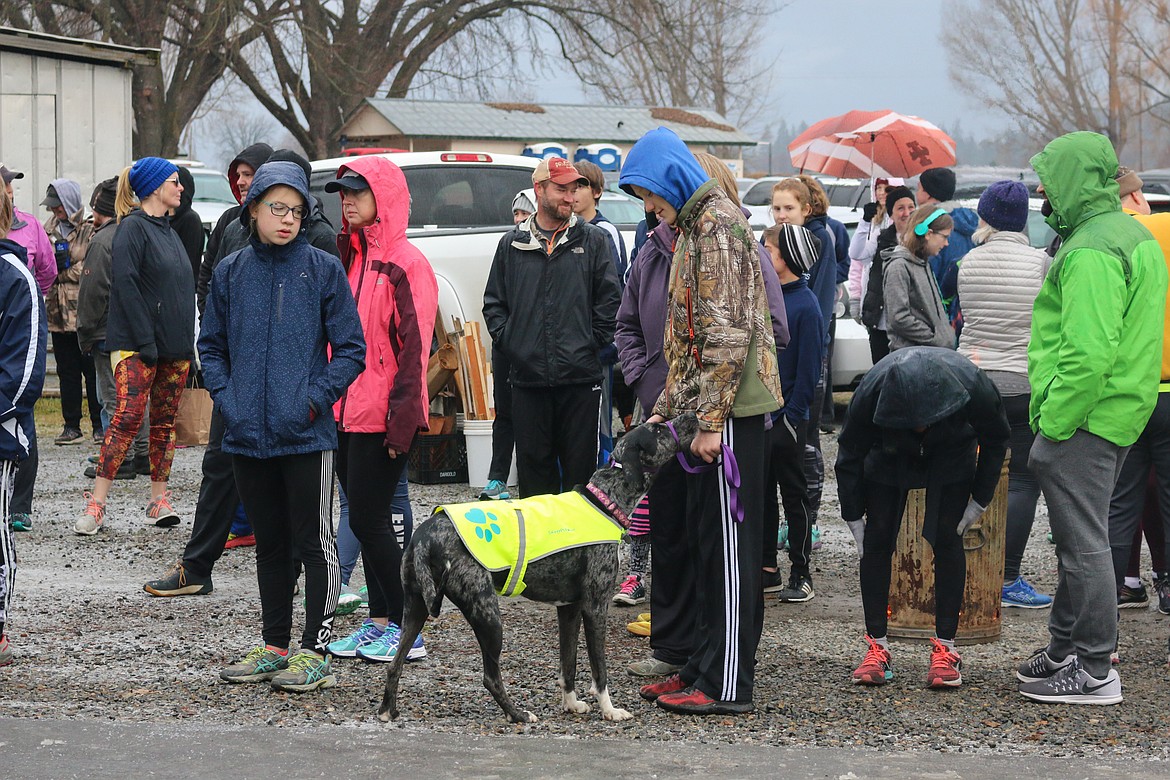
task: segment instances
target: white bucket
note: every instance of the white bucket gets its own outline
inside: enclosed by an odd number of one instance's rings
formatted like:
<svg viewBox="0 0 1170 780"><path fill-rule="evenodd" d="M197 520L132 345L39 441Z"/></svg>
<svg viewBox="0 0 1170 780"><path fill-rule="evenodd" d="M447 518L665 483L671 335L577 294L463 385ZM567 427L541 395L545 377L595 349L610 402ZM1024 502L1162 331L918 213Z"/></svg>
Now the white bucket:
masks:
<svg viewBox="0 0 1170 780"><path fill-rule="evenodd" d="M483 487L487 484L492 456L492 432L493 420L477 420L465 419L462 424L466 442L469 486L473 488ZM514 452L507 482L511 485L517 485L515 457Z"/></svg>

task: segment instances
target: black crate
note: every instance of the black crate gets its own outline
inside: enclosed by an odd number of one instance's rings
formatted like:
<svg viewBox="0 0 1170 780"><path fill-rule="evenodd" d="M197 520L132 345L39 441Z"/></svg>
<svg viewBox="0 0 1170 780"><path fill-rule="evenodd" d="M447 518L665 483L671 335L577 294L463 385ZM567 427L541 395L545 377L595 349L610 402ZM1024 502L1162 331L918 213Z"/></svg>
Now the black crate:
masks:
<svg viewBox="0 0 1170 780"><path fill-rule="evenodd" d="M456 434L417 436L408 457L408 480L420 484L433 484L464 483L468 482L468 469L465 437L461 432Z"/></svg>

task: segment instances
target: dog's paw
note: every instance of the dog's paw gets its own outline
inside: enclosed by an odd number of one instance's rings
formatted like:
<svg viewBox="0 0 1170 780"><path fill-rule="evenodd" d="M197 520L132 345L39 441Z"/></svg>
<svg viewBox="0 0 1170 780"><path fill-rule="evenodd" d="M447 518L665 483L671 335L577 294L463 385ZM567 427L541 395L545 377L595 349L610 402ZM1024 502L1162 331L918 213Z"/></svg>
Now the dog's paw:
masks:
<svg viewBox="0 0 1170 780"><path fill-rule="evenodd" d="M591 706L587 703L579 700L575 700L570 702L565 702L563 709L566 713L580 714L584 714L591 711Z"/></svg>
<svg viewBox="0 0 1170 780"><path fill-rule="evenodd" d="M633 719L633 714L626 710L618 708L611 708L607 711L603 712L603 718L608 721L623 721Z"/></svg>
<svg viewBox="0 0 1170 780"><path fill-rule="evenodd" d="M538 718L530 711L520 711L521 716L519 719L509 718L509 721L515 723L534 723L538 722Z"/></svg>

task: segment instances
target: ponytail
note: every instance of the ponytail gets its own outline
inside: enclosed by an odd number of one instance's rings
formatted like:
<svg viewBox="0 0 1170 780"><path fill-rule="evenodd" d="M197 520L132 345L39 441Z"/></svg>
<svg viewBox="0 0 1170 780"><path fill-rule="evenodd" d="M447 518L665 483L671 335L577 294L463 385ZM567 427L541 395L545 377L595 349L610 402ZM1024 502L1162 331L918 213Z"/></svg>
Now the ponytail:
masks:
<svg viewBox="0 0 1170 780"><path fill-rule="evenodd" d="M14 218L13 205L11 200L8 195L5 187L0 186L0 238L6 237L11 228Z"/></svg>
<svg viewBox="0 0 1170 780"><path fill-rule="evenodd" d="M130 167L125 167L118 178L115 200L115 215L118 222L133 211L139 205L129 181Z"/></svg>

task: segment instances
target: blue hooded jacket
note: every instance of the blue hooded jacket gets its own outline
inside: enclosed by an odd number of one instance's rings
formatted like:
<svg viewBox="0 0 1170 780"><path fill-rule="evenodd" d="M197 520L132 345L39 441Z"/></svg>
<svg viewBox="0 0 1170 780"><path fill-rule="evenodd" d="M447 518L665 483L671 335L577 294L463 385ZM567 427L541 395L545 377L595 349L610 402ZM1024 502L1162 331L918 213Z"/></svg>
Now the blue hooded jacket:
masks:
<svg viewBox="0 0 1170 780"><path fill-rule="evenodd" d="M28 269L26 250L11 240L0 238L0 460L23 461L28 455L29 439L34 429L33 408L42 391L46 365L47 328L44 302L32 272Z"/></svg>
<svg viewBox="0 0 1170 780"><path fill-rule="evenodd" d="M284 246L263 244L253 232L249 246L224 258L215 269L203 317L199 345L205 383L225 422L223 452L265 458L337 449L337 427L330 409L364 368L366 348L357 308L342 265L336 257L309 244L304 235L306 220L302 220L300 234ZM249 206L277 184L295 188L310 205L307 180L300 166L289 161L264 164L257 170L240 218L250 226Z"/></svg>
<svg viewBox="0 0 1170 780"><path fill-rule="evenodd" d="M629 153L620 173L619 186L630 195L637 197L632 187L636 185L642 187L667 201L676 211L680 211L693 194L711 178L703 169L686 146L674 132L664 127L660 127L643 136Z"/></svg>

